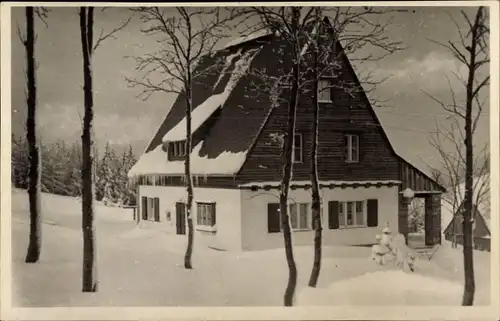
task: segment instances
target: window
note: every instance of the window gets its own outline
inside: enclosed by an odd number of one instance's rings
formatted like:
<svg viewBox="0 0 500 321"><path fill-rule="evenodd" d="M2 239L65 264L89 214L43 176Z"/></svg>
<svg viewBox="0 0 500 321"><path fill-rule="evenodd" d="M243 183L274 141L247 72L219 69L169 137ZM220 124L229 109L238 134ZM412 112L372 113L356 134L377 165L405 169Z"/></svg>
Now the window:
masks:
<svg viewBox="0 0 500 321"><path fill-rule="evenodd" d="M335 229L353 227L378 227L378 199L369 199L365 201L328 201L328 223L329 229Z"/></svg>
<svg viewBox="0 0 500 321"><path fill-rule="evenodd" d="M181 157L186 155L186 142L184 141L174 141L176 142L171 142L171 156L174 157Z"/></svg>
<svg viewBox="0 0 500 321"><path fill-rule="evenodd" d="M142 219L145 220L153 221L158 222L160 221L159 208L159 198L157 197L152 198L150 197L144 197L143 195L141 204L142 210Z"/></svg>
<svg viewBox="0 0 500 321"><path fill-rule="evenodd" d="M215 203L197 203L197 219L196 221L198 226L213 227L216 225L216 220Z"/></svg>
<svg viewBox="0 0 500 321"><path fill-rule="evenodd" d="M346 202L339 202L338 212L339 222L339 227L361 227L366 225L365 220L365 212L364 207L365 201L348 201Z"/></svg>
<svg viewBox="0 0 500 321"><path fill-rule="evenodd" d="M323 79L319 81L318 82L318 100L321 102L331 102L331 84L330 80Z"/></svg>
<svg viewBox="0 0 500 321"><path fill-rule="evenodd" d="M346 149L345 154L345 158L346 162L351 163L355 163L359 162L359 135L351 134L346 134L345 137L345 147Z"/></svg>
<svg viewBox="0 0 500 321"><path fill-rule="evenodd" d="M301 133L296 133L294 137L294 141L293 154L293 161L296 163L302 163L303 161L303 137Z"/></svg>
<svg viewBox="0 0 500 321"><path fill-rule="evenodd" d="M289 205L289 216L291 229L296 231L305 230L309 230L311 227L311 220L310 203L294 203ZM268 203L268 233L276 233L281 232L281 217L278 203Z"/></svg>
<svg viewBox="0 0 500 321"><path fill-rule="evenodd" d="M290 225L293 230L305 230L310 229L310 203L294 203L289 205L289 209Z"/></svg>

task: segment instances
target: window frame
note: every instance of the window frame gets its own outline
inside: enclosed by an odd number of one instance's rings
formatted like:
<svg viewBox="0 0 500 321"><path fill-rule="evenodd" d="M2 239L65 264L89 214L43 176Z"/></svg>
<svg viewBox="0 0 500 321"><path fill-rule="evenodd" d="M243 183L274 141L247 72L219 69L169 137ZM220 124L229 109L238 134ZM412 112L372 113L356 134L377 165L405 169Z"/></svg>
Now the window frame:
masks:
<svg viewBox="0 0 500 321"><path fill-rule="evenodd" d="M321 78L318 82L318 93L317 91L318 98L318 102L321 103L331 103L333 102L332 98L331 89L331 79L327 78ZM325 90L328 94L328 99L323 99L322 95ZM326 86L322 87L321 84L322 84L326 82Z"/></svg>
<svg viewBox="0 0 500 321"><path fill-rule="evenodd" d="M173 141L169 143L171 147L170 146L170 151L169 156L172 158L181 158L186 156L186 141L184 140L180 140L182 141Z"/></svg>
<svg viewBox="0 0 500 321"><path fill-rule="evenodd" d="M155 218L155 197L152 197L144 196L146 199L146 221L157 222ZM158 204L158 212L160 209L160 204Z"/></svg>
<svg viewBox="0 0 500 321"><path fill-rule="evenodd" d="M196 216L195 225L197 230L202 231L211 232L215 233L217 229L216 226L217 222L216 221L216 202L205 202L199 201L201 202L196 202Z"/></svg>
<svg viewBox="0 0 500 321"><path fill-rule="evenodd" d="M360 140L361 138L359 134L353 133L345 133L344 136L346 140L346 144L345 149L346 149L345 160L346 163L359 163L360 161ZM353 138L356 138L355 150L356 154L355 153L356 157L357 158L353 159Z"/></svg>
<svg viewBox="0 0 500 321"><path fill-rule="evenodd" d="M363 228L368 227L367 217L368 213L367 212L367 200L339 200L338 218L339 222L339 229L359 228ZM348 204L352 204L352 218L353 224L348 224ZM358 205L361 204L362 223L357 222L358 218ZM341 220L340 213L343 213L344 221Z"/></svg>
<svg viewBox="0 0 500 321"><path fill-rule="evenodd" d="M292 231L308 231L312 229L311 225L312 226L311 222L312 218L311 211L311 203L303 202L293 202L295 203L290 203L288 207L289 214L290 226ZM295 210L296 220L296 227L293 226L291 212L292 214L292 207L295 207L296 211ZM305 209L306 220L306 225L305 227L301 226L303 211L302 213L302 209Z"/></svg>
<svg viewBox="0 0 500 321"><path fill-rule="evenodd" d="M300 164L304 163L304 151L303 134L299 132L297 132L294 134L294 138L292 152L292 157L293 163ZM300 144L299 149L299 160L296 160L296 155L297 155L296 151L296 147L297 137L299 137Z"/></svg>

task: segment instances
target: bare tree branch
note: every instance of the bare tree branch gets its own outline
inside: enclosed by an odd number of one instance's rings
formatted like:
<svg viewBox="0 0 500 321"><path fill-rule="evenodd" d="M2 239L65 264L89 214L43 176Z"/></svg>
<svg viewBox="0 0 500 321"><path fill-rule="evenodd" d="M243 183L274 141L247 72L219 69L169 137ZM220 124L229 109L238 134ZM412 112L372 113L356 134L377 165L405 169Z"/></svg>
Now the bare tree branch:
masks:
<svg viewBox="0 0 500 321"><path fill-rule="evenodd" d="M130 22L133 17L134 16L131 16L127 18L127 20L117 27L113 29L108 32L104 32L104 30L101 30L101 32L94 45L92 49L92 53L93 52L100 46L102 42L110 38L115 39L116 39L115 34L124 29Z"/></svg>
<svg viewBox="0 0 500 321"><path fill-rule="evenodd" d="M34 10L34 12L43 23L44 23L47 28L48 26L47 19L50 11L48 8L42 7L35 7Z"/></svg>

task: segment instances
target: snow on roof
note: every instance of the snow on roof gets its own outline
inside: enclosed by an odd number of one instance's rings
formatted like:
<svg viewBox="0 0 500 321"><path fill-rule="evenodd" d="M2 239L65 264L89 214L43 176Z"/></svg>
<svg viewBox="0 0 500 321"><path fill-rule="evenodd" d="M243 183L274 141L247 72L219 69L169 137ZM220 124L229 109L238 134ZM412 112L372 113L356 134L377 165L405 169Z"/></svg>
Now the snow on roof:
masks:
<svg viewBox="0 0 500 321"><path fill-rule="evenodd" d="M256 54L262 47L247 51L236 63L233 71L223 92L218 94L213 95L208 98L200 105L195 108L194 109L191 114L191 127L192 133L196 131L217 109L224 105L238 81L246 72ZM186 116L180 122L164 135L162 142L173 141L178 141L186 139ZM241 50L237 52L241 55ZM233 57L231 61L235 58Z"/></svg>
<svg viewBox="0 0 500 321"><path fill-rule="evenodd" d="M230 67L234 59L235 58L241 55L241 52L243 48L241 48L236 52L227 56L225 62L223 69L220 74L216 82L213 87L214 91L217 87L217 86L221 80L224 76L227 71Z"/></svg>
<svg viewBox="0 0 500 321"><path fill-rule="evenodd" d="M223 152L217 158L200 157L199 154L203 144L203 140L199 144L194 147L191 156L191 173L194 175L206 175L210 174L221 175L231 175L237 172L241 167L246 158L247 151L237 153ZM162 146L160 145L153 150L144 154L131 169L128 174L128 177L133 177L138 175L159 174L184 174L185 169L184 160L169 161L167 157L167 153L162 150Z"/></svg>
<svg viewBox="0 0 500 321"><path fill-rule="evenodd" d="M304 45L300 53L301 58L307 51L312 40L309 38ZM311 33L312 37L313 36L316 34L317 30L318 24L316 24L313 29Z"/></svg>
<svg viewBox="0 0 500 321"><path fill-rule="evenodd" d="M230 41L221 48L221 50L247 42L264 36L271 35L272 33L273 32L266 28L265 29L261 29L247 35L244 35L236 38Z"/></svg>

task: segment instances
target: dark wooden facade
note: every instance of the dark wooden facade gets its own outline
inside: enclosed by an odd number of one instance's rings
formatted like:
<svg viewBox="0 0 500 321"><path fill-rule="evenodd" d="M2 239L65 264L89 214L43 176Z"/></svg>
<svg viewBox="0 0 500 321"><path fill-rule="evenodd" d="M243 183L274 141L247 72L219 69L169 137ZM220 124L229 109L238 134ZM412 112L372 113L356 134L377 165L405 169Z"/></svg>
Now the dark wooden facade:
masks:
<svg viewBox="0 0 500 321"><path fill-rule="evenodd" d="M401 187L403 191L406 187L411 189L417 194L426 194L434 192L437 193L444 193L446 190L431 178L401 158L399 164L399 178L402 183Z"/></svg>

